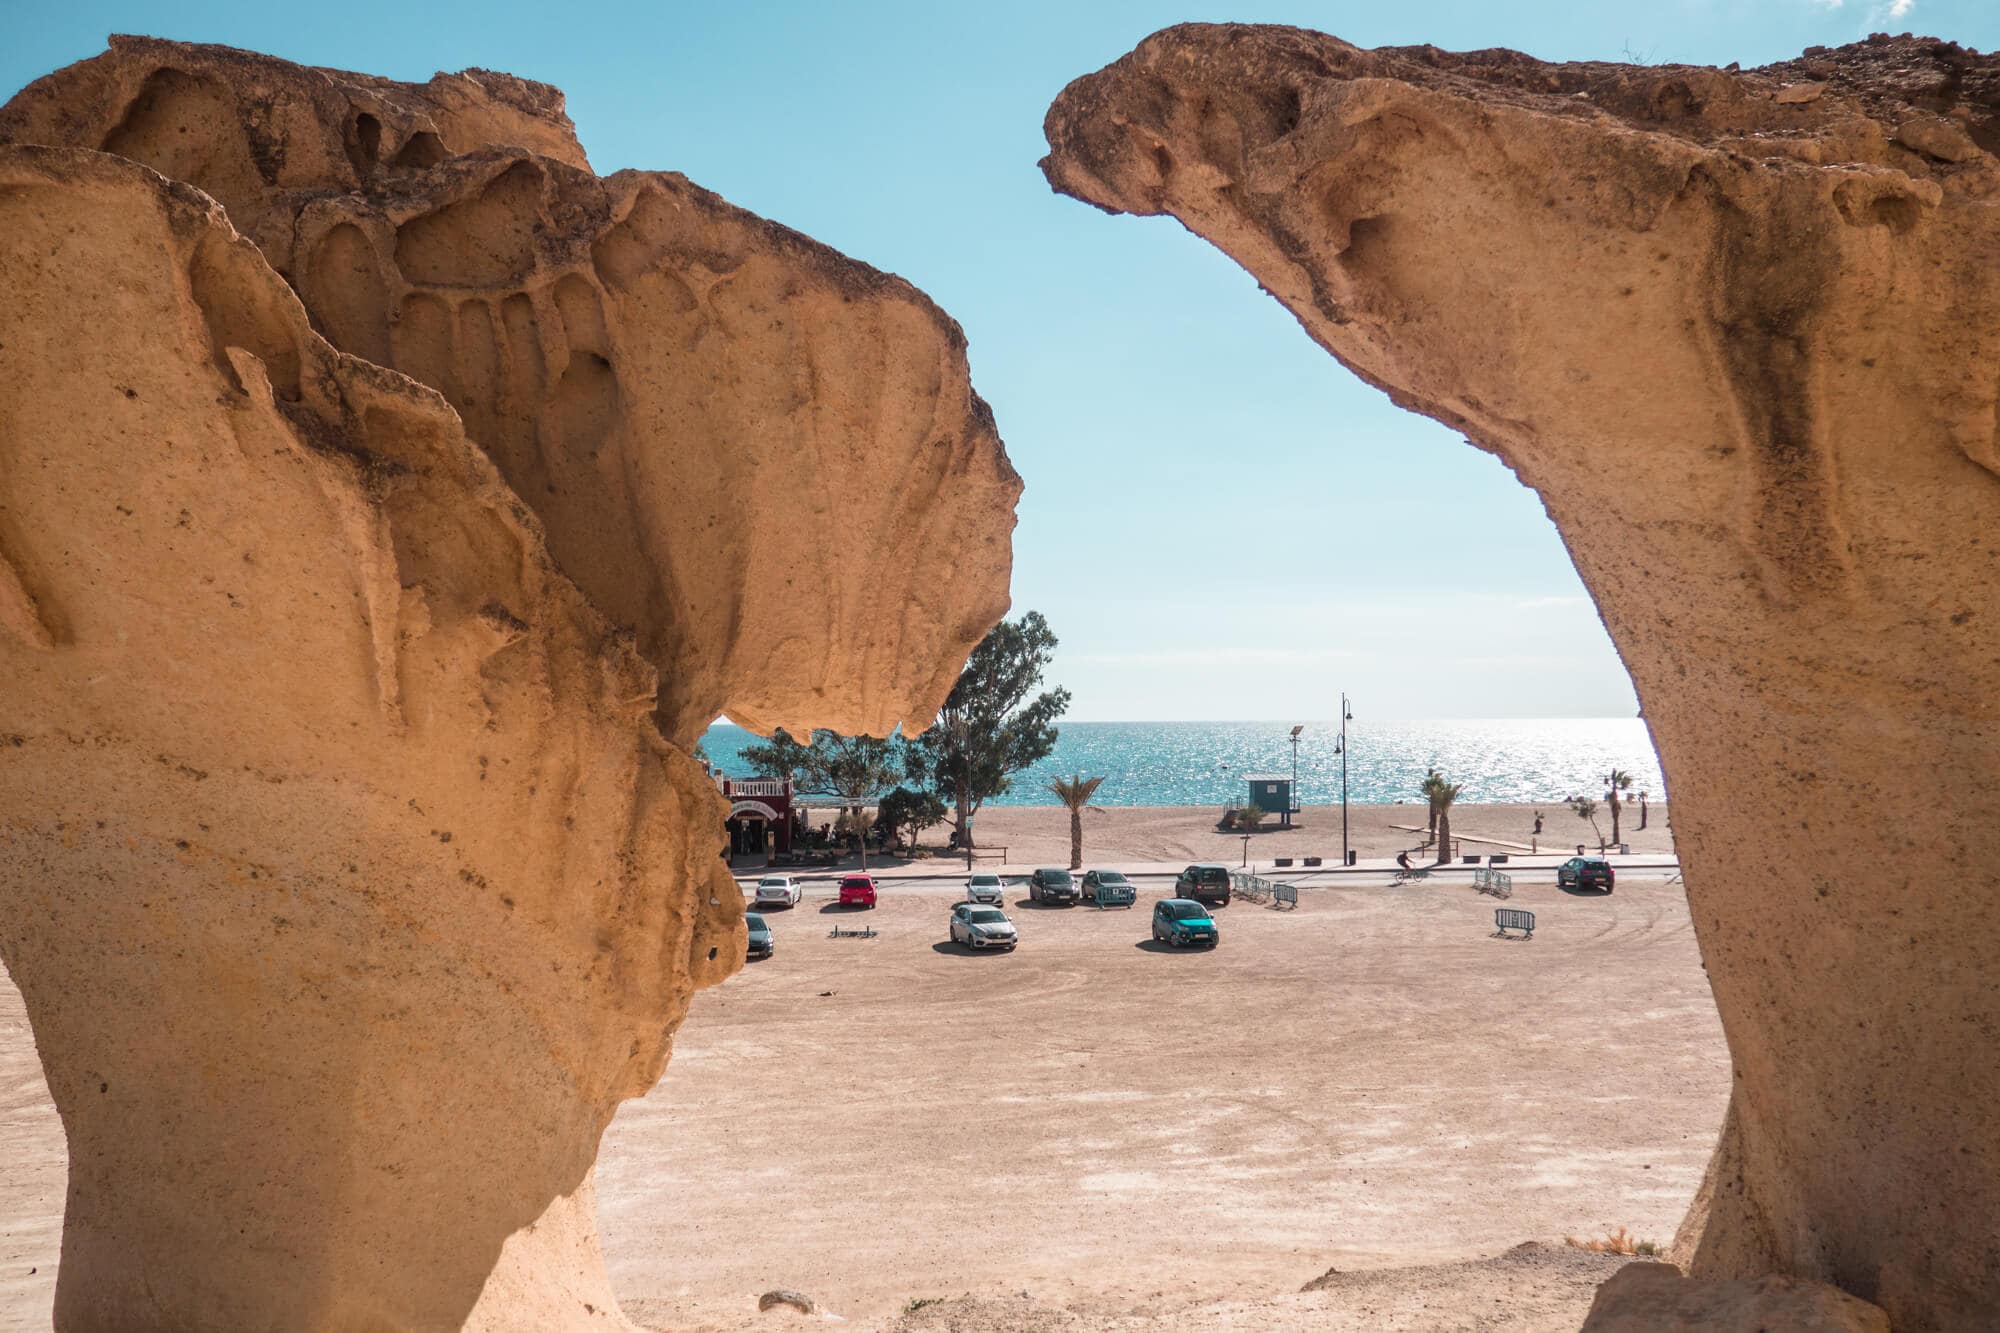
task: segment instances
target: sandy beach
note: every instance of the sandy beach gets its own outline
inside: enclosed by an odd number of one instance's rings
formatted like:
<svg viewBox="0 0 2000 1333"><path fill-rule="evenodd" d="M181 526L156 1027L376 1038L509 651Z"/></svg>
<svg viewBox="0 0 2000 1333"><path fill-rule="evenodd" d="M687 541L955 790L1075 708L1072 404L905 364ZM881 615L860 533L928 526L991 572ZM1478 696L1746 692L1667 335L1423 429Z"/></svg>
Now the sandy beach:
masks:
<svg viewBox="0 0 2000 1333"><path fill-rule="evenodd" d="M1558 891L1546 871L1518 876L1513 904L1539 914L1533 941L1493 939L1492 900L1459 881L1395 890L1381 874L1303 891L1296 913L1237 903L1221 912L1222 947L1182 954L1151 943L1141 910L1037 909L1008 894L1024 942L1013 955L970 955L943 940L957 879L892 883L877 912L841 913L818 885L798 909L770 913L778 954L697 998L661 1085L621 1110L602 1143L597 1192L606 1259L627 1313L646 1329L731 1330L803 1325L755 1312L758 1293L777 1285L805 1290L856 1328L908 1330L1515 1329L1574 1327L1615 1260L1566 1249L1561 1238L1619 1228L1666 1241L1706 1166L1729 1087L1729 1063L1681 891L1659 871L1631 873L1611 897ZM0 1330L46 1328L58 1254L67 1152L16 991L0 977ZM877 927L875 940L829 940L834 920ZM1300 1289L1332 1268L1341 1276L1316 1292Z"/></svg>
<svg viewBox="0 0 2000 1333"><path fill-rule="evenodd" d="M1337 864L1341 847L1341 807L1307 806L1294 819L1294 828L1280 829L1274 816L1245 844L1241 834L1217 831L1220 808L1183 807L1092 807L1083 813L1085 864L1206 861L1269 863L1279 857L1323 856L1327 865ZM1598 834L1561 803L1460 805L1453 808L1451 826L1463 854L1526 853L1532 845L1545 854L1573 850L1579 842L1595 851ZM976 840L986 850L1006 849L1006 864L1069 863L1069 813L1064 806L988 806L975 817ZM1350 805L1347 810L1349 843L1363 859L1386 858L1419 845L1427 811L1422 804ZM1639 807L1633 803L1621 817L1623 841L1636 853L1671 854L1674 848L1666 803L1651 803L1645 830L1639 828ZM926 831L920 846L935 855L947 855L948 823ZM1612 833L1608 808L1600 805L1596 821L1607 839ZM1543 834L1534 834L1536 812L1543 816ZM832 819L832 813L815 811L815 823Z"/></svg>

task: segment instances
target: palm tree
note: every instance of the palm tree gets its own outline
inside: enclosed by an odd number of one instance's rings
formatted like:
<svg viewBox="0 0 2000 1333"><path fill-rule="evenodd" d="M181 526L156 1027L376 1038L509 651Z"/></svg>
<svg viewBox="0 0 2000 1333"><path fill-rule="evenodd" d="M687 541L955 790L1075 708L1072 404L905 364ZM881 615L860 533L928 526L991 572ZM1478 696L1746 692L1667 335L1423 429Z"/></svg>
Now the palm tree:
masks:
<svg viewBox="0 0 2000 1333"><path fill-rule="evenodd" d="M1438 792L1445 783L1443 775L1433 767L1429 767L1419 787L1419 794L1425 796L1429 807L1428 828L1430 837L1434 840L1437 836L1439 815Z"/></svg>
<svg viewBox="0 0 2000 1333"><path fill-rule="evenodd" d="M1440 775L1433 796L1438 823L1439 864L1448 863L1451 857L1450 818L1449 809L1462 792L1462 784L1450 783Z"/></svg>
<svg viewBox="0 0 2000 1333"><path fill-rule="evenodd" d="M1612 829L1611 844L1616 845L1621 841L1620 828L1620 810L1623 800L1620 793L1631 788L1634 780L1629 772L1614 768L1606 778L1607 798L1611 806Z"/></svg>
<svg viewBox="0 0 2000 1333"><path fill-rule="evenodd" d="M1069 779L1057 778L1048 783L1047 788L1069 809L1071 825L1071 841L1070 870L1082 869L1082 846L1083 838L1081 814L1090 798L1105 779L1100 777L1086 779L1080 773Z"/></svg>
<svg viewBox="0 0 2000 1333"><path fill-rule="evenodd" d="M1595 799L1587 797L1578 797L1568 802L1579 818L1589 821L1597 835L1601 854L1605 847L1602 831L1595 819L1598 803Z"/></svg>

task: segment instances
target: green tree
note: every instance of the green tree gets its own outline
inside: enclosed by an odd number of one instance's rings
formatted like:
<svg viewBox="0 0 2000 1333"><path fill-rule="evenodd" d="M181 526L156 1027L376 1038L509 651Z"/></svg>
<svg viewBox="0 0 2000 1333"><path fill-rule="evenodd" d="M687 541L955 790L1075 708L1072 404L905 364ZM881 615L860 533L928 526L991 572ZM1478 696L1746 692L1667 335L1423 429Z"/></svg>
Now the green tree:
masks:
<svg viewBox="0 0 2000 1333"><path fill-rule="evenodd" d="M1430 838L1435 840L1438 830L1439 814L1438 793L1445 784L1445 779L1438 769L1428 767L1424 778L1419 787L1419 793L1426 798L1428 805L1428 829Z"/></svg>
<svg viewBox="0 0 2000 1333"><path fill-rule="evenodd" d="M846 737L825 729L814 731L811 745L801 745L780 728L766 744L743 747L739 755L762 777L792 780L796 792L837 797L854 828L862 829L861 811L867 801L905 778L906 767L903 742L866 736ZM862 839L862 866L866 868L866 838Z"/></svg>
<svg viewBox="0 0 2000 1333"><path fill-rule="evenodd" d="M1603 852L1605 845L1601 828L1597 824L1595 816L1598 808L1598 803L1595 799L1587 797L1577 797L1568 803L1580 819L1588 820L1597 836L1600 852Z"/></svg>
<svg viewBox="0 0 2000 1333"><path fill-rule="evenodd" d="M1624 799L1622 793L1633 786L1633 779L1629 772L1619 769L1613 769L1606 778L1607 798L1611 808L1612 832L1610 842L1615 845L1621 841L1620 824L1621 807Z"/></svg>
<svg viewBox="0 0 2000 1333"><path fill-rule="evenodd" d="M823 729L815 733L813 744L807 748L804 775L808 788L836 796L852 816L856 828L864 828L860 812L867 801L903 779L906 769L902 744L893 740L865 736L845 737ZM862 869L867 867L867 842L865 831L860 841Z"/></svg>
<svg viewBox="0 0 2000 1333"><path fill-rule="evenodd" d="M741 747L739 759L749 765L758 777L793 781L795 788L804 789L811 747L797 742L784 729L778 728L766 743Z"/></svg>
<svg viewBox="0 0 2000 1333"><path fill-rule="evenodd" d="M1233 828L1253 831L1258 827L1265 815L1263 808L1253 803L1244 805L1234 811Z"/></svg>
<svg viewBox="0 0 2000 1333"><path fill-rule="evenodd" d="M911 778L928 783L952 803L960 848L973 847L972 818L986 801L1009 790L1011 775L1029 767L1052 752L1058 733L1053 723L1067 708L1071 694L1061 687L1035 694L1058 641L1040 614L1030 610L1017 621L1003 621L974 649L932 727L909 744Z"/></svg>
<svg viewBox="0 0 2000 1333"><path fill-rule="evenodd" d="M899 785L883 797L878 806L878 821L886 827L892 840L899 839L906 830L913 848L924 830L941 822L946 817L946 808L942 800L932 791L917 791Z"/></svg>
<svg viewBox="0 0 2000 1333"><path fill-rule="evenodd" d="M1450 809L1462 792L1462 785L1445 781L1440 774L1433 798L1437 817L1437 828L1439 864L1447 863L1451 858Z"/></svg>
<svg viewBox="0 0 2000 1333"><path fill-rule="evenodd" d="M1105 779L1100 777L1086 779L1080 773L1071 778L1052 780L1046 787L1069 809L1071 830L1070 870L1082 869L1082 851L1083 833L1081 815L1090 798Z"/></svg>

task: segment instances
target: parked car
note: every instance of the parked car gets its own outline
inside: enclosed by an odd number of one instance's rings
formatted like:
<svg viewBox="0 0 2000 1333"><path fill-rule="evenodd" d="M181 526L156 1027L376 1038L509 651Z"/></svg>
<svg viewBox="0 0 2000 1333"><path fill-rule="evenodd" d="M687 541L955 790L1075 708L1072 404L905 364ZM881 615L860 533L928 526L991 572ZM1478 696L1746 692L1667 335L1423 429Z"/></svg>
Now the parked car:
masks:
<svg viewBox="0 0 2000 1333"><path fill-rule="evenodd" d="M1176 897L1206 903L1227 906L1231 900L1232 880L1229 868L1218 863L1202 863L1189 866L1178 875L1173 892Z"/></svg>
<svg viewBox="0 0 2000 1333"><path fill-rule="evenodd" d="M802 890L798 881L790 875L771 875L760 878L755 891L754 903L757 907L776 906L790 907L798 905L802 898Z"/></svg>
<svg viewBox="0 0 2000 1333"><path fill-rule="evenodd" d="M967 885L967 901L997 905L1002 904L1004 900L1004 886L1000 875L991 873L977 873L970 876Z"/></svg>
<svg viewBox="0 0 2000 1333"><path fill-rule="evenodd" d="M1572 857L1560 866L1557 873L1559 887L1600 888L1608 894L1614 890L1615 872L1607 861L1600 858Z"/></svg>
<svg viewBox="0 0 2000 1333"><path fill-rule="evenodd" d="M1078 900L1078 888L1068 869L1042 868L1035 871L1029 880L1029 896L1031 902L1064 902L1073 903Z"/></svg>
<svg viewBox="0 0 2000 1333"><path fill-rule="evenodd" d="M1169 898L1156 903L1152 919L1152 938L1177 947L1199 944L1213 946L1219 943L1219 929L1204 905L1191 899Z"/></svg>
<svg viewBox="0 0 2000 1333"><path fill-rule="evenodd" d="M748 933L748 940L746 961L771 957L774 952L774 938L769 926L759 912L748 912L745 917Z"/></svg>
<svg viewBox="0 0 2000 1333"><path fill-rule="evenodd" d="M1089 870L1082 876L1081 895L1084 900L1100 906L1133 906L1136 902L1136 887L1120 872L1105 870Z"/></svg>
<svg viewBox="0 0 2000 1333"><path fill-rule="evenodd" d="M950 936L953 941L973 950L996 948L1012 951L1018 944L1017 930L1001 908L970 902L953 906L950 922Z"/></svg>
<svg viewBox="0 0 2000 1333"><path fill-rule="evenodd" d="M847 874L842 880L839 889L838 901L840 906L856 906L871 909L877 905L877 884L873 877L865 873Z"/></svg>

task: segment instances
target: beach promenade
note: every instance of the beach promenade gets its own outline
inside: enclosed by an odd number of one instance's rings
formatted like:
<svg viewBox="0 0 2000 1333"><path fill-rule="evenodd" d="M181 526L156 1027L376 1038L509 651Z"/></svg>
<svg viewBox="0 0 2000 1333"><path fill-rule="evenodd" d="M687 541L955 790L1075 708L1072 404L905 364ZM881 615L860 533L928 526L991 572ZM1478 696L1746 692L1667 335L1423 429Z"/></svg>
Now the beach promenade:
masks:
<svg viewBox="0 0 2000 1333"><path fill-rule="evenodd" d="M1305 857L1319 856L1328 872L1338 867L1341 849L1341 809L1337 806L1304 806L1289 830L1269 826L1249 835L1217 831L1219 807L1095 807L1083 814L1085 865L1123 870L1129 874L1180 869L1191 862L1210 861L1268 871L1278 858L1291 858L1297 870ZM1450 827L1463 855L1506 854L1514 866L1553 865L1574 854L1580 842L1596 855L1597 833L1562 803L1474 804L1453 807ZM1021 874L1043 865L1069 864L1069 811L1052 806L988 806L975 817L978 868ZM1427 810L1422 804L1350 805L1347 836L1363 867L1394 868L1395 854L1420 843ZM1623 841L1632 848L1632 863L1659 864L1673 860L1673 841L1666 803L1652 803L1644 831L1635 804L1621 817ZM913 859L870 852L869 870L887 875L964 873L965 860L945 850L949 824L928 830L920 842L927 855ZM742 877L762 866L755 858L739 858L733 868ZM1611 829L1608 810L1600 807L1596 822L1608 839ZM1543 816L1543 834L1533 833L1536 812ZM850 855L837 863L842 870L859 864ZM832 819L831 811L815 811L815 823ZM1412 856L1421 865L1436 858Z"/></svg>

